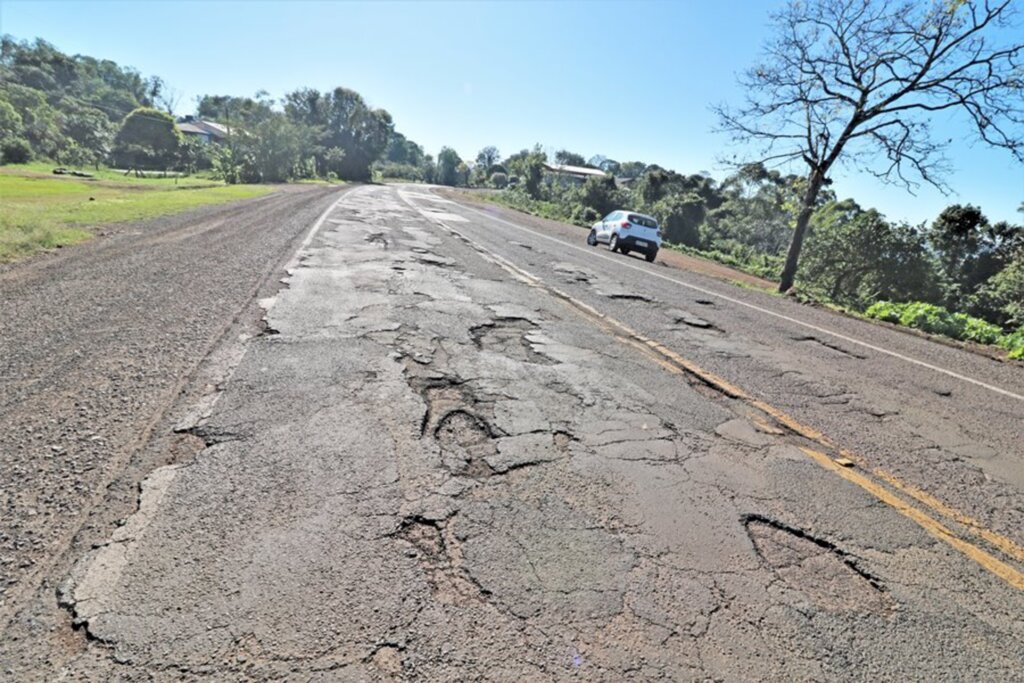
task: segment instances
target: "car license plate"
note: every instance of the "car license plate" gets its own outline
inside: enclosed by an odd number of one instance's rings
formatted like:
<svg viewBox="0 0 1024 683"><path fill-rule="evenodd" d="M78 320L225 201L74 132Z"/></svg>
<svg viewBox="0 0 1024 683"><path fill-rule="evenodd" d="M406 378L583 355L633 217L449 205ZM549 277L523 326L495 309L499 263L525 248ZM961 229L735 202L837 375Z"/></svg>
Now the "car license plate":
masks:
<svg viewBox="0 0 1024 683"><path fill-rule="evenodd" d="M641 247L647 247L648 245L649 244L645 241L640 240L636 240L635 242L636 246Z"/></svg>

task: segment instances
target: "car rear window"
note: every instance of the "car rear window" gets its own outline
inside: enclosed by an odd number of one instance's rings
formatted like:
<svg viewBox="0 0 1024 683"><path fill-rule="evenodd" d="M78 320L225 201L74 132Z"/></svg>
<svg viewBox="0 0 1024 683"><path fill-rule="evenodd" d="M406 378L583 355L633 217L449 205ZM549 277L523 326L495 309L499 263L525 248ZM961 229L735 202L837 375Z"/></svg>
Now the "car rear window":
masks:
<svg viewBox="0 0 1024 683"><path fill-rule="evenodd" d="M641 226L658 229L658 224L654 219L647 217L634 214L630 214L627 220L631 223Z"/></svg>

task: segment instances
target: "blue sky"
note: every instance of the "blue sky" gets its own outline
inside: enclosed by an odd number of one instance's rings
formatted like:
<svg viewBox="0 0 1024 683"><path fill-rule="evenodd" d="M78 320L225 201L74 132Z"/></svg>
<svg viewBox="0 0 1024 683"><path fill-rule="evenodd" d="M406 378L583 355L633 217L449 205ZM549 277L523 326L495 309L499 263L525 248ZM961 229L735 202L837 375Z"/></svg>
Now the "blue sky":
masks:
<svg viewBox="0 0 1024 683"><path fill-rule="evenodd" d="M728 152L725 137L714 133L710 104L740 100L734 76L753 63L768 33L768 12L779 0L691 0L643 2L328 2L217 2L0 0L0 31L24 39L43 37L64 51L108 58L160 77L183 94L177 113L189 113L197 95L205 93L251 95L263 88L276 97L303 85L323 89L342 85L360 91L372 105L391 111L398 129L433 153L448 144L466 158L492 143L505 155L540 142L545 147L657 164L688 173L706 170L719 179L728 172L717 160ZM977 203L992 220L1024 220L1016 210L1024 199L1024 167L1002 152L971 144L968 130L955 120L937 122L937 133L956 140L948 153L956 170L949 180L956 193L947 197L923 185L916 196L861 175L836 173L835 190L898 220L928 221L950 202Z"/></svg>

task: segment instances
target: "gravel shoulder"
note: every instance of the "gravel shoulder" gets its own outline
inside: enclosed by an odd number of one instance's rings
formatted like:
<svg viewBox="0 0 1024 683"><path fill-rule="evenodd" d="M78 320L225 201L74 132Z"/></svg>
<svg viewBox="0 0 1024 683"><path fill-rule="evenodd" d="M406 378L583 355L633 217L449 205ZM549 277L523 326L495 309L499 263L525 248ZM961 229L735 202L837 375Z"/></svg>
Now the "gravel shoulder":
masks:
<svg viewBox="0 0 1024 683"><path fill-rule="evenodd" d="M289 258L316 219L339 194L338 188L294 185L256 199L208 207L173 216L118 226L94 241L0 268L0 571L0 627L5 637L0 662L42 655L43 649L26 645L57 637L75 642L54 599L55 586L69 554L109 534L113 524L135 508L138 481L157 465L193 454L204 442L185 433L159 449L145 448L153 433L167 434L168 410L194 390L203 359L229 335L258 332L259 312L254 300L276 290L285 259Z"/></svg>

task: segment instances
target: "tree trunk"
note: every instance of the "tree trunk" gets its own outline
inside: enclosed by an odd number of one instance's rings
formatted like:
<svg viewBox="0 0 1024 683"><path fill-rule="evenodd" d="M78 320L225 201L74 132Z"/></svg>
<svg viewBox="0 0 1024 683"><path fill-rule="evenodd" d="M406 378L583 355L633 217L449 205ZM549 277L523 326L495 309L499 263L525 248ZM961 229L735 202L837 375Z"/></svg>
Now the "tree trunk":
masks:
<svg viewBox="0 0 1024 683"><path fill-rule="evenodd" d="M797 218L797 222L781 277L778 291L784 293L791 289L794 283L803 242L810 218L813 213L818 195L824 179L823 173L819 170L812 170L808 177L808 186L803 198L801 210Z"/></svg>

